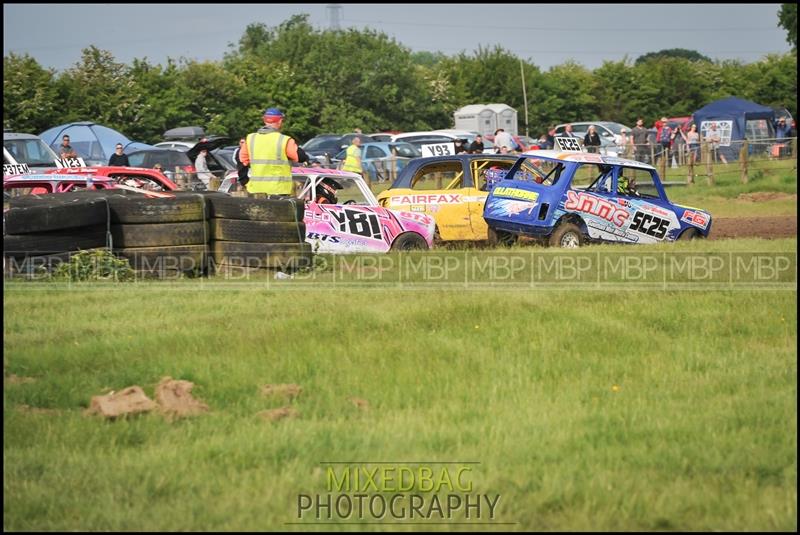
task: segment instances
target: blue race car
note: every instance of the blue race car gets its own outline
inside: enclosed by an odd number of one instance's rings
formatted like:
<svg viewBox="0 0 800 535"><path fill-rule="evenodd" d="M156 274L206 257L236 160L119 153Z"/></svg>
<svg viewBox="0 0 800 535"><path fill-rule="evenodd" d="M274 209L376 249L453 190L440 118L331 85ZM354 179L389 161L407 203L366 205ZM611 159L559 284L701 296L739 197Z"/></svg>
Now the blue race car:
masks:
<svg viewBox="0 0 800 535"><path fill-rule="evenodd" d="M521 235L538 239L553 246L578 247L588 242L651 243L709 236L712 216L703 210L675 205L668 200L655 168L642 162L582 152L532 151L523 154L502 179L495 182L484 206L484 217L489 227L490 242L510 244Z"/></svg>

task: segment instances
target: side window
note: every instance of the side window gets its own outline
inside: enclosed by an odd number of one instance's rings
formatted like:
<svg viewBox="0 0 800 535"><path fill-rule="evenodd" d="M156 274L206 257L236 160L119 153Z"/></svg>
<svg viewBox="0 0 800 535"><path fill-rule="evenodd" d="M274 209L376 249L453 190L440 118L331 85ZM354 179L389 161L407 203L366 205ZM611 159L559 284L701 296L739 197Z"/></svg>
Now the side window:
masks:
<svg viewBox="0 0 800 535"><path fill-rule="evenodd" d="M609 194L613 192L613 166L607 165L585 164L578 170L581 174L589 177L590 183L586 190L598 193L602 193ZM576 176L579 174L576 171Z"/></svg>
<svg viewBox="0 0 800 535"><path fill-rule="evenodd" d="M482 191L487 191L487 171L489 171L488 177L490 182L493 182L503 178L515 162L493 160L489 159L471 160L471 171L476 183L472 185Z"/></svg>
<svg viewBox="0 0 800 535"><path fill-rule="evenodd" d="M439 162L425 166L418 170L411 182L411 188L417 190L457 189L463 187L464 183L464 176L461 161L455 161L453 162Z"/></svg>
<svg viewBox="0 0 800 535"><path fill-rule="evenodd" d="M617 181L617 190L618 194L628 196L652 198L660 198L659 194L654 182L653 172L647 170L624 167L620 169Z"/></svg>
<svg viewBox="0 0 800 535"><path fill-rule="evenodd" d="M387 155L379 148L373 146L367 147L366 158L371 159L377 159L385 157Z"/></svg>
<svg viewBox="0 0 800 535"><path fill-rule="evenodd" d="M132 167L144 167L145 153L135 153L129 156L129 162Z"/></svg>

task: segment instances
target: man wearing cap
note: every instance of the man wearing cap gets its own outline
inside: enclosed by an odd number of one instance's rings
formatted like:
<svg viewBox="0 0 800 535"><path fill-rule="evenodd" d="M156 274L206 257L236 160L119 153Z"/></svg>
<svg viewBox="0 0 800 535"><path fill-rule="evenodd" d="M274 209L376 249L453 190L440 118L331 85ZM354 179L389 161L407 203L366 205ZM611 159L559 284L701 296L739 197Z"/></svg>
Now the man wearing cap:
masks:
<svg viewBox="0 0 800 535"><path fill-rule="evenodd" d="M263 115L265 126L254 133L248 134L246 141L241 148L239 156L243 166L239 173L240 181L247 181L247 192L252 193L263 193L275 195L290 195L294 192L291 174L291 162L303 162L308 161L308 157L292 138L280 132L284 115L278 108L268 108ZM247 171L249 165L249 176Z"/></svg>
<svg viewBox="0 0 800 535"><path fill-rule="evenodd" d="M668 157L671 144L672 130L668 123L668 119L665 117L661 117L661 129L659 132L659 137L658 141L661 148L660 157Z"/></svg>

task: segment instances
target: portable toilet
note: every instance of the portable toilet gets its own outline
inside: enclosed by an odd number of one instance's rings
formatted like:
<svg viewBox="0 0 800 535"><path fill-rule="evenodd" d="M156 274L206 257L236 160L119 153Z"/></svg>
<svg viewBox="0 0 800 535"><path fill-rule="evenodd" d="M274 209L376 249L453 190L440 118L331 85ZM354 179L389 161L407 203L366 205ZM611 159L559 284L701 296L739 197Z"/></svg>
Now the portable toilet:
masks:
<svg viewBox="0 0 800 535"><path fill-rule="evenodd" d="M485 107L493 112L496 117L496 126L495 130L501 128L513 135L518 135L518 124L517 111L513 108L505 104L489 104Z"/></svg>
<svg viewBox="0 0 800 535"><path fill-rule="evenodd" d="M474 104L472 105L467 105L455 111L454 116L455 124L454 129L476 132L482 135L493 134L497 128L496 116L495 112L484 104Z"/></svg>

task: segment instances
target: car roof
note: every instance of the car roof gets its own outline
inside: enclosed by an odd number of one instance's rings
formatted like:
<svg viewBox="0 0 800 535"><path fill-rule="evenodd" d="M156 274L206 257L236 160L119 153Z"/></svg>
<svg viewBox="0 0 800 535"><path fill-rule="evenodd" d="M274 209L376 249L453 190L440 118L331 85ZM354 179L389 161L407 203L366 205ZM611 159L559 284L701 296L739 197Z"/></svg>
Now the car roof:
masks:
<svg viewBox="0 0 800 535"><path fill-rule="evenodd" d="M33 134L25 133L4 132L4 141L8 139L8 140L17 139L40 139L39 136Z"/></svg>
<svg viewBox="0 0 800 535"><path fill-rule="evenodd" d="M586 152L571 152L552 150L533 150L522 153L522 156L543 158L578 163L595 163L633 167L650 170L655 170L655 167L638 161Z"/></svg>

